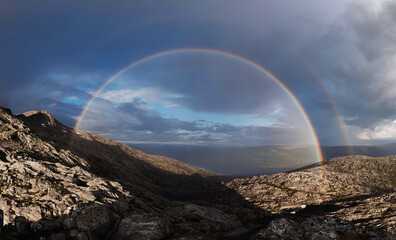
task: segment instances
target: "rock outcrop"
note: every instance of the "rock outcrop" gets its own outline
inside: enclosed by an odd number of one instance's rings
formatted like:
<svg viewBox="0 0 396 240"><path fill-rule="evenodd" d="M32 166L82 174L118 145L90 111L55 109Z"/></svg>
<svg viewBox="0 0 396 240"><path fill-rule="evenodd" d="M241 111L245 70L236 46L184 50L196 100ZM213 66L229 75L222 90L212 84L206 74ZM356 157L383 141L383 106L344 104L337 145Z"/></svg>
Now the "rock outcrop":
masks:
<svg viewBox="0 0 396 240"><path fill-rule="evenodd" d="M298 239L314 240L321 239L325 240L346 239L381 239L394 238L389 234L384 233L382 234L375 233L357 227L348 221L330 217L312 217L303 219L299 218L282 218L271 221L267 227L261 230L255 235L254 239L271 239L275 240Z"/></svg>
<svg viewBox="0 0 396 240"><path fill-rule="evenodd" d="M324 167L315 167L295 172L231 180L231 176L223 176L164 157L150 155L100 136L68 128L44 111L34 111L14 116L9 109L0 108L0 239L201 239L394 239L395 219L395 157L373 158L355 156L329 160Z"/></svg>
<svg viewBox="0 0 396 240"><path fill-rule="evenodd" d="M286 213L307 214L313 213L339 217L346 220L351 221L360 226L379 228L396 234L396 156L377 157L377 158L362 156L349 156L327 160L324 165L290 173L285 173L242 179L236 179L226 184L226 186L238 192L247 200L259 207L275 213Z"/></svg>

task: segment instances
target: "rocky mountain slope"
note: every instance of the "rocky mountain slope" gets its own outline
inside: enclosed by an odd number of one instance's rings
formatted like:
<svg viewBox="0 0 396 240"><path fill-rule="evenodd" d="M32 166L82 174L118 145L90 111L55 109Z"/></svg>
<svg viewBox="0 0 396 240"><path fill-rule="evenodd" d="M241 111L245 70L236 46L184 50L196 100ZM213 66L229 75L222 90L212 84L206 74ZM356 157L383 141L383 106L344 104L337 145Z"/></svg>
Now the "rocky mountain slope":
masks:
<svg viewBox="0 0 396 240"><path fill-rule="evenodd" d="M0 108L0 239L396 239L395 234L395 157L373 159L360 156L329 160L324 167L315 167L291 173L232 180L231 176L223 176L167 158L147 154L106 138L79 131L75 133L44 111L34 111L14 116L9 109Z"/></svg>
<svg viewBox="0 0 396 240"><path fill-rule="evenodd" d="M380 228L396 234L396 156L380 157L376 158L363 156L349 156L327 160L324 165L288 173L282 173L245 179L236 179L226 184L226 186L236 191L248 200L261 208L268 210L274 213L293 212L300 214L306 214L312 212L321 212L327 215L339 217L353 222L360 226Z"/></svg>

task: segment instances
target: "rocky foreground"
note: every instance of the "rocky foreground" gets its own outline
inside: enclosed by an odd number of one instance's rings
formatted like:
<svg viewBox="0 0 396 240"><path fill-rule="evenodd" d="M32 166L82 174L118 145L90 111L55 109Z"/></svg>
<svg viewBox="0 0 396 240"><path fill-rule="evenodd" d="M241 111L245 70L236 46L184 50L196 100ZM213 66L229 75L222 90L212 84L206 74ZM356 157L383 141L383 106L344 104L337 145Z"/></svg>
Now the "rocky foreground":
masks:
<svg viewBox="0 0 396 240"><path fill-rule="evenodd" d="M233 189L250 202L263 209L276 213L291 213L299 215L308 215L312 213L338 217L352 222L358 226L380 229L396 234L396 156L379 157L375 158L363 156L347 156L328 160L323 167L315 167L300 171L263 176L244 179L236 179L225 184L229 188Z"/></svg>
<svg viewBox="0 0 396 240"><path fill-rule="evenodd" d="M0 239L296 239L396 239L396 193L396 157L371 158L362 156L352 156L328 160L323 167L316 166L295 172L241 179L232 179L228 176L223 176L167 158L149 155L119 143L93 134L82 132L73 133L72 129L61 124L46 112L36 111L14 116L9 109L0 108Z"/></svg>

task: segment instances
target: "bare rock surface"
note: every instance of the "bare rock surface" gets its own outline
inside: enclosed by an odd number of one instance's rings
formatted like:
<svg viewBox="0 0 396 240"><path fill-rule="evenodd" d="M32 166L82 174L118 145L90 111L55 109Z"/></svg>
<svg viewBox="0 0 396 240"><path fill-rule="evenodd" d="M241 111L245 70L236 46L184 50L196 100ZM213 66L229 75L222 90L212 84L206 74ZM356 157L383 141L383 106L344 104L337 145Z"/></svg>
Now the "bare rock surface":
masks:
<svg viewBox="0 0 396 240"><path fill-rule="evenodd" d="M353 222L360 226L378 228L396 234L396 156L377 157L377 158L362 156L347 156L328 160L324 165L296 172L278 174L242 179L236 179L225 184L226 186L238 192L248 201L259 207L275 213L316 214L323 214L339 217Z"/></svg>
<svg viewBox="0 0 396 240"><path fill-rule="evenodd" d="M275 240L280 239L299 239L314 240L319 239L328 240L351 239L396 239L396 237L386 233L379 234L359 228L347 221L330 217L311 217L304 219L282 218L271 221L269 225L264 229L260 230L254 237L254 239L271 239Z"/></svg>
<svg viewBox="0 0 396 240"><path fill-rule="evenodd" d="M45 111L33 111L13 116L10 109L0 108L0 239L77 239L81 240L112 239L395 239L395 166L395 157L373 158L354 156L329 160L324 166L294 172L234 180L229 176L224 176L168 158L150 155L109 139L88 133L71 129L61 124Z"/></svg>
<svg viewBox="0 0 396 240"><path fill-rule="evenodd" d="M23 160L16 160L12 155L7 155L8 162L0 162L0 167L2 170L0 181L2 188L1 192L0 207L4 212L4 223L7 224L14 221L16 215L24 215L29 221L37 221L43 217L55 217L71 213L79 204L91 202L98 203L107 203L122 202L127 205L134 197L118 183L95 176L77 166L73 167L68 167L61 164L44 161L36 162L32 159L26 156ZM7 152L6 150L0 148L0 151Z"/></svg>
<svg viewBox="0 0 396 240"><path fill-rule="evenodd" d="M134 214L124 218L119 224L117 232L114 234L113 238L118 240L131 239L151 240L152 239L162 239L170 235L170 223L167 219L158 217L159 216L148 215Z"/></svg>

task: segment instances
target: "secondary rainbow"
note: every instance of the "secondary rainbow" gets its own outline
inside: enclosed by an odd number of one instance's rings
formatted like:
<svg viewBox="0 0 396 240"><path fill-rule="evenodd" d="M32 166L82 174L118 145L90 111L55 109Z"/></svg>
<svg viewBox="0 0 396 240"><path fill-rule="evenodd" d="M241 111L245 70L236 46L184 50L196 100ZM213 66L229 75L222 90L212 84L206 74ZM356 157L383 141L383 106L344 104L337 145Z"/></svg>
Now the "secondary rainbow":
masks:
<svg viewBox="0 0 396 240"><path fill-rule="evenodd" d="M306 123L312 137L312 139L315 145L315 149L317 154L319 163L322 165L323 163L323 158L318 139L313 126L305 110L294 94L274 75L269 71L263 67L256 63L244 57L228 52L222 50L202 48L183 48L179 49L175 49L166 51L159 52L145 57L139 60L135 61L121 69L117 73L112 76L94 93L85 106L82 111L78 118L74 127L74 132L71 141L73 138L75 133L76 133L81 122L95 98L99 95L106 86L123 73L130 68L140 64L151 59L170 54L181 53L192 53L197 52L202 53L215 54L232 58L236 59L249 65L255 68L261 72L265 74L279 86L291 99L299 110L302 116Z"/></svg>
<svg viewBox="0 0 396 240"><path fill-rule="evenodd" d="M314 69L302 55L295 49L281 39L272 34L265 32L261 29L253 26L251 26L234 21L230 20L224 21L223 22L235 25L261 34L276 40L276 43L283 47L300 60L305 66L310 73L315 79L319 84L324 92L336 116L340 130L344 138L346 146L348 146L349 154L353 155L353 149L351 146L351 142L346 125L338 108L333 98L327 89L325 85L318 75ZM97 52L112 41L119 38L128 32L142 28L147 26L154 25L166 22L170 22L177 19L170 18L159 21L153 21L129 28L118 33L113 36L109 39L93 49L86 57L75 66L70 78L72 80L73 76L82 65ZM57 99L59 98L64 91L65 84L59 92ZM53 112L57 104L56 103L51 107L50 112ZM218 21L218 19L209 19L207 20ZM191 18L185 19L187 20Z"/></svg>

